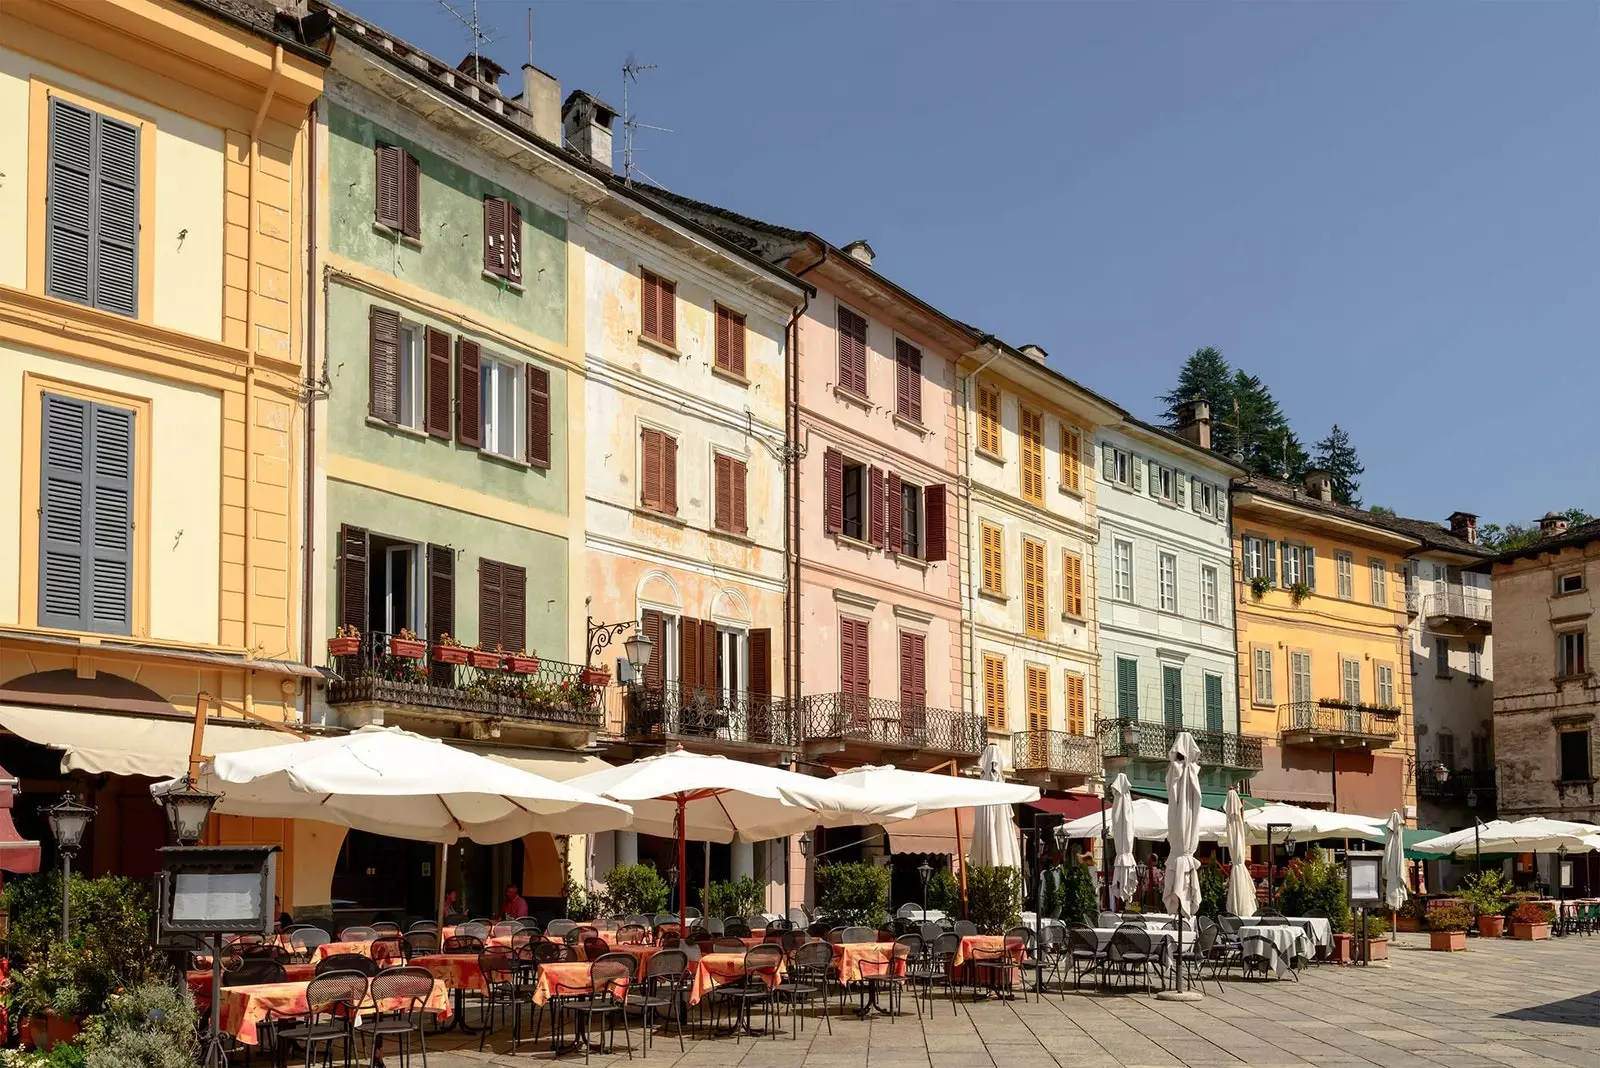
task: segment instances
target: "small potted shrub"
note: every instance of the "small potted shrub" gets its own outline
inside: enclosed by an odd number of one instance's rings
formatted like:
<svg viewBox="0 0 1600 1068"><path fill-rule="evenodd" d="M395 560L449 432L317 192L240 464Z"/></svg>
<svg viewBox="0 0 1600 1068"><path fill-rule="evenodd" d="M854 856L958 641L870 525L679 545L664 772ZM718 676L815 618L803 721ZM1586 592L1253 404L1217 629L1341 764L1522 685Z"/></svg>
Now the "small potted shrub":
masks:
<svg viewBox="0 0 1600 1068"><path fill-rule="evenodd" d="M334 636L328 639L328 647L329 655L336 657L356 655L360 651L361 639L360 630L351 624L346 624L339 627Z"/></svg>
<svg viewBox="0 0 1600 1068"><path fill-rule="evenodd" d="M1474 923L1471 911L1464 905L1453 903L1428 911L1428 924L1430 935L1430 948L1437 951L1460 951L1466 948L1466 930Z"/></svg>
<svg viewBox="0 0 1600 1068"><path fill-rule="evenodd" d="M408 629L403 628L399 633L389 638L389 653L393 656L412 659L419 659L426 655L426 643L420 640L415 633Z"/></svg>
<svg viewBox="0 0 1600 1068"><path fill-rule="evenodd" d="M1518 940L1541 940L1550 938L1553 912L1549 907L1532 902L1524 902L1513 910L1510 917L1513 937Z"/></svg>
<svg viewBox="0 0 1600 1068"><path fill-rule="evenodd" d="M1311 596L1312 592L1311 588L1303 582L1296 582L1290 588L1290 594L1294 604L1298 605Z"/></svg>
<svg viewBox="0 0 1600 1068"><path fill-rule="evenodd" d="M438 637L431 647L431 655L434 662L443 664L456 665L466 664L468 657L468 651L452 636L447 633Z"/></svg>
<svg viewBox="0 0 1600 1068"><path fill-rule="evenodd" d="M1480 936L1498 938L1504 934L1505 920L1503 913L1507 903L1507 894L1511 888L1508 880L1499 871L1485 871L1469 877L1463 884L1458 895L1476 914L1477 929Z"/></svg>
<svg viewBox="0 0 1600 1068"><path fill-rule="evenodd" d="M471 667L482 669L498 669L501 664L501 653L497 650L487 650L480 646L467 650L468 661Z"/></svg>
<svg viewBox="0 0 1600 1068"><path fill-rule="evenodd" d="M531 675L538 672L540 662L535 654L520 650L513 653L506 654L505 662L508 670L516 674Z"/></svg>
<svg viewBox="0 0 1600 1068"><path fill-rule="evenodd" d="M1259 575L1250 580L1250 587L1252 594L1256 600L1262 599L1267 591L1272 588L1272 583L1265 575Z"/></svg>
<svg viewBox="0 0 1600 1068"><path fill-rule="evenodd" d="M1428 909L1427 899L1417 895L1410 895L1398 911L1395 926L1396 932L1419 932L1424 929L1426 916Z"/></svg>
<svg viewBox="0 0 1600 1068"><path fill-rule="evenodd" d="M586 667L582 669L580 676L581 684L587 686L606 686L610 679L610 674L608 669L601 667Z"/></svg>
<svg viewBox="0 0 1600 1068"><path fill-rule="evenodd" d="M1389 925L1387 919L1378 915L1368 915L1366 919L1367 959L1371 961L1389 959L1389 945L1388 941Z"/></svg>

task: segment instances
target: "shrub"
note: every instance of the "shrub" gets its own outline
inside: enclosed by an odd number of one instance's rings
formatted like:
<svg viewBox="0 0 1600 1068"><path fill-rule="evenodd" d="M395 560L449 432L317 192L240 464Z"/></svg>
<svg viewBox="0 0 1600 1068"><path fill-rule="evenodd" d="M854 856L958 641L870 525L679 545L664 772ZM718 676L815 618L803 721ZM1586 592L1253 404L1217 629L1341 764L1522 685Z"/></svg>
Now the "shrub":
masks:
<svg viewBox="0 0 1600 1068"><path fill-rule="evenodd" d="M1421 921L1425 920L1429 911L1427 899L1417 894L1409 894L1404 903L1398 911L1399 916Z"/></svg>
<svg viewBox="0 0 1600 1068"><path fill-rule="evenodd" d="M26 963L15 981L13 996L16 1008L22 1015L49 1012L65 1017L92 1015L100 1011L113 991L153 976L163 968L151 938L152 910L148 893L142 883L116 875L90 879L75 874L70 883L71 933L65 942L59 936L60 878L55 872L32 875L7 884L3 898L5 906L14 913L11 942L13 954Z"/></svg>
<svg viewBox="0 0 1600 1068"><path fill-rule="evenodd" d="M653 863L647 863L620 866L613 869L607 877L604 890L599 892L598 908L609 915L656 914L665 910L670 896L670 887L657 872Z"/></svg>
<svg viewBox="0 0 1600 1068"><path fill-rule="evenodd" d="M882 923L887 909L890 886L890 873L887 867L866 863L831 863L817 867L815 876L819 909L834 923L842 925L875 927Z"/></svg>
<svg viewBox="0 0 1600 1068"><path fill-rule="evenodd" d="M0 1050L0 1068L85 1068L87 1054L83 1046L73 1043L58 1043L48 1053L17 1050Z"/></svg>
<svg viewBox="0 0 1600 1068"><path fill-rule="evenodd" d="M565 906L565 916L570 919L584 921L595 919L597 914L596 894L592 896L584 887L568 882L564 888Z"/></svg>
<svg viewBox="0 0 1600 1068"><path fill-rule="evenodd" d="M1278 892L1278 903L1285 915L1304 916L1319 910L1328 917L1333 931L1347 934L1351 929L1351 918L1342 866L1335 863L1327 851L1314 847L1305 859L1291 863Z"/></svg>
<svg viewBox="0 0 1600 1068"><path fill-rule="evenodd" d="M1210 857L1200 866L1199 879L1201 895L1198 914L1214 918L1226 911L1227 875L1214 857Z"/></svg>
<svg viewBox="0 0 1600 1068"><path fill-rule="evenodd" d="M1488 870L1468 876L1458 891L1458 896L1478 915L1498 915L1504 911L1512 888L1510 881L1499 871Z"/></svg>
<svg viewBox="0 0 1600 1068"><path fill-rule="evenodd" d="M706 915L718 917L741 916L765 912L766 902L765 887L750 875L730 882L715 882L702 892L702 906Z"/></svg>
<svg viewBox="0 0 1600 1068"><path fill-rule="evenodd" d="M1470 910L1464 905L1454 903L1429 910L1427 917L1429 929L1433 931L1450 932L1464 932L1474 924L1474 918Z"/></svg>
<svg viewBox="0 0 1600 1068"><path fill-rule="evenodd" d="M1512 911L1510 919L1513 924L1549 924L1553 921L1555 913L1548 906L1531 902L1523 902Z"/></svg>
<svg viewBox="0 0 1600 1068"><path fill-rule="evenodd" d="M1099 910L1098 897L1094 887L1090 868L1084 863L1068 862L1059 869L1061 877L1061 897L1059 917L1063 922L1083 922L1093 924Z"/></svg>
<svg viewBox="0 0 1600 1068"><path fill-rule="evenodd" d="M959 916L961 907L960 890L956 878L947 870L933 872L928 884L927 895L928 909L941 911L947 916Z"/></svg>
<svg viewBox="0 0 1600 1068"><path fill-rule="evenodd" d="M84 1030L84 1047L88 1055L83 1068L195 1068L197 1049L197 1013L192 994L186 987L180 989L167 984L152 982L138 985L110 999L105 1012L90 1021Z"/></svg>
<svg viewBox="0 0 1600 1068"><path fill-rule="evenodd" d="M1384 916L1376 914L1370 914L1366 916L1365 929L1365 934L1368 939L1386 938L1390 930L1388 919ZM1358 921L1355 925L1352 933L1361 935L1361 926Z"/></svg>
<svg viewBox="0 0 1600 1068"><path fill-rule="evenodd" d="M966 916L984 934L998 934L1020 922L1020 907L1022 892L1022 880L1020 868L972 865L967 870Z"/></svg>

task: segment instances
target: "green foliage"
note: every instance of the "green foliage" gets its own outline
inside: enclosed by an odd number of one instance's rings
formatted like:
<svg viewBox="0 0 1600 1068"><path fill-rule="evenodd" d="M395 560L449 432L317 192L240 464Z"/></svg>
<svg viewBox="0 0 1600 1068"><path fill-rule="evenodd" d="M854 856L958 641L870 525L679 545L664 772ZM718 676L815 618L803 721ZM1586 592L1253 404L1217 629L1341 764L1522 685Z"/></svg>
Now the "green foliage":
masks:
<svg viewBox="0 0 1600 1068"><path fill-rule="evenodd" d="M1427 923L1430 931L1453 932L1464 932L1474 925L1474 918L1470 910L1464 905L1454 903L1430 909L1427 913Z"/></svg>
<svg viewBox="0 0 1600 1068"><path fill-rule="evenodd" d="M1351 931L1351 917L1342 865L1337 864L1326 850L1313 848L1305 860L1292 862L1278 891L1278 904L1285 915L1304 916L1319 910L1329 918L1333 931L1343 933Z"/></svg>
<svg viewBox="0 0 1600 1068"><path fill-rule="evenodd" d="M928 909L941 911L947 916L960 917L960 889L956 879L947 869L933 872L929 880L927 892Z"/></svg>
<svg viewBox="0 0 1600 1068"><path fill-rule="evenodd" d="M1467 876L1457 894L1477 915L1498 915L1505 910L1513 887L1509 879L1498 870L1487 870Z"/></svg>
<svg viewBox="0 0 1600 1068"><path fill-rule="evenodd" d="M600 910L609 915L654 914L664 911L670 898L670 886L657 872L653 863L646 862L641 864L617 866L607 877L604 890L598 893Z"/></svg>
<svg viewBox="0 0 1600 1068"><path fill-rule="evenodd" d="M1079 921L1092 924L1098 913L1098 899L1094 887L1090 868L1084 863L1068 862L1058 869L1061 876L1061 901L1059 917L1064 922Z"/></svg>
<svg viewBox="0 0 1600 1068"><path fill-rule="evenodd" d="M54 871L27 876L7 883L0 901L12 917L10 944L13 957L24 964L14 981L13 998L19 1013L53 1012L64 1017L97 1013L113 991L156 974L161 964L151 940L152 907L143 884L117 875L89 879L75 873L69 887L71 907L71 936L65 943L59 939L61 878Z"/></svg>
<svg viewBox="0 0 1600 1068"><path fill-rule="evenodd" d="M1555 915L1555 911L1547 905L1529 901L1521 903L1512 911L1510 919L1513 924L1549 924L1553 922Z"/></svg>
<svg viewBox="0 0 1600 1068"><path fill-rule="evenodd" d="M1479 543L1496 552L1506 552L1523 548L1539 539L1540 535L1538 522L1527 524L1511 523L1504 526L1493 523L1483 524L1478 529ZM1597 518L1581 508L1569 508L1557 513L1567 519L1572 528L1592 522Z"/></svg>
<svg viewBox="0 0 1600 1068"><path fill-rule="evenodd" d="M1159 398L1165 406L1168 424L1176 427L1180 405L1192 399L1203 399L1210 405L1212 417L1212 449L1221 455L1238 457L1250 473L1298 482L1312 461L1267 386L1259 377L1230 366L1221 351L1207 346L1190 355L1179 370L1176 387ZM1349 459L1355 455L1346 435L1332 444L1349 447ZM1345 454L1340 450L1333 458L1343 466ZM1353 473L1360 474L1358 461ZM1353 496L1355 484L1348 484Z"/></svg>
<svg viewBox="0 0 1600 1068"><path fill-rule="evenodd" d="M1180 408L1185 402L1196 399L1204 400L1210 405L1213 422L1212 448L1219 453L1230 456L1238 443L1232 416L1232 371L1222 353L1214 347L1207 346L1199 349L1186 359L1180 370L1176 387L1159 398L1167 407L1165 413L1169 425L1176 427Z"/></svg>
<svg viewBox="0 0 1600 1068"><path fill-rule="evenodd" d="M582 886L569 882L564 886L565 918L583 921L596 919L597 914L596 898L600 895L592 895Z"/></svg>
<svg viewBox="0 0 1600 1068"><path fill-rule="evenodd" d="M85 1068L87 1053L83 1046L75 1043L58 1043L48 1052L0 1051L0 1068Z"/></svg>
<svg viewBox="0 0 1600 1068"><path fill-rule="evenodd" d="M1373 939L1386 938L1390 930L1390 926L1387 916L1370 913L1366 916L1365 930L1367 939ZM1358 921L1351 932L1359 935L1361 926Z"/></svg>
<svg viewBox="0 0 1600 1068"><path fill-rule="evenodd" d="M1359 495L1359 477L1365 470L1350 439L1348 432L1335 423L1326 438L1316 444L1313 465L1330 473L1334 500L1339 503L1359 508L1362 504Z"/></svg>
<svg viewBox="0 0 1600 1068"><path fill-rule="evenodd" d="M816 869L817 898L819 909L833 923L850 926L854 925L875 927L883 922L888 905L891 876L888 867L867 863L829 863Z"/></svg>
<svg viewBox="0 0 1600 1068"><path fill-rule="evenodd" d="M1022 897L1022 878L1020 869L1009 867L969 865L967 872L966 918L975 924L981 933L998 934L1020 922L1020 908Z"/></svg>
<svg viewBox="0 0 1600 1068"><path fill-rule="evenodd" d="M110 999L105 1012L89 1021L84 1033L84 1046L88 1054L83 1068L195 1068L198 1049L197 1030L198 1017L192 994L186 986L181 989L165 983L149 982L134 987Z"/></svg>
<svg viewBox="0 0 1600 1068"><path fill-rule="evenodd" d="M1379 516L1396 517L1398 513L1392 508L1381 505L1373 505L1368 510L1371 514Z"/></svg>
<svg viewBox="0 0 1600 1068"><path fill-rule="evenodd" d="M1227 876L1214 856L1200 866L1199 877L1201 896L1198 914L1214 918L1226 911Z"/></svg>
<svg viewBox="0 0 1600 1068"><path fill-rule="evenodd" d="M731 882L713 882L701 895L703 909L706 915L716 917L743 916L764 912L766 901L765 887L750 875Z"/></svg>

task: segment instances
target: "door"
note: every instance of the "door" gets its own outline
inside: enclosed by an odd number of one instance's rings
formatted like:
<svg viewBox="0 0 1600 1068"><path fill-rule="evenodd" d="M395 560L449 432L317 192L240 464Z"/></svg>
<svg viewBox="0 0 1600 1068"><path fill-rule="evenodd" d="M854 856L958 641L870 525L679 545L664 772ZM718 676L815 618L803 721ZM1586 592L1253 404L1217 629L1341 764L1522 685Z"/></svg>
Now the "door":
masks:
<svg viewBox="0 0 1600 1068"><path fill-rule="evenodd" d="M1029 733L1029 754L1034 768L1047 768L1049 719L1048 692L1048 672L1047 668L1030 665L1026 667L1027 717L1027 729Z"/></svg>
<svg viewBox="0 0 1600 1068"><path fill-rule="evenodd" d="M1294 726L1303 729L1313 727L1314 707L1311 679L1311 658L1308 652L1291 652L1290 657L1290 699Z"/></svg>
<svg viewBox="0 0 1600 1068"><path fill-rule="evenodd" d="M1165 724L1173 730L1181 730L1183 726L1182 687L1182 679L1181 668L1171 665L1163 665L1163 705Z"/></svg>
<svg viewBox="0 0 1600 1068"><path fill-rule="evenodd" d="M1362 715L1360 708L1361 696L1360 661L1352 659L1344 659L1341 663L1342 685L1342 697L1347 707L1344 712L1345 730L1351 733L1361 733Z"/></svg>

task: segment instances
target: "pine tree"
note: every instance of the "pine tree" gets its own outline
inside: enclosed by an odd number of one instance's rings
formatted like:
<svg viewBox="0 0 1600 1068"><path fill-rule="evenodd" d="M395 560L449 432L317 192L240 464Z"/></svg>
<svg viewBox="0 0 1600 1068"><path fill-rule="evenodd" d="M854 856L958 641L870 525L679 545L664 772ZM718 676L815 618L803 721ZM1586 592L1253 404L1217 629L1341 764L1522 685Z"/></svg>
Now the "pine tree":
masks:
<svg viewBox="0 0 1600 1068"><path fill-rule="evenodd" d="M1232 401L1236 406L1236 412L1223 418L1234 423L1237 444L1234 452L1242 456L1243 466L1253 474L1293 481L1300 481L1309 463L1309 457L1269 389L1260 378L1240 370L1235 373L1231 383Z"/></svg>
<svg viewBox="0 0 1600 1068"><path fill-rule="evenodd" d="M1359 476L1365 471L1347 432L1335 423L1326 438L1317 443L1314 466L1328 472L1331 476L1334 500L1339 503L1354 507L1361 507L1361 502L1358 493L1360 487Z"/></svg>
<svg viewBox="0 0 1600 1068"><path fill-rule="evenodd" d="M1193 399L1205 400L1210 406L1213 423L1212 448L1220 454L1229 455L1236 446L1236 436L1232 426L1232 371L1222 353L1214 347L1207 346L1196 351L1186 359L1179 373L1176 387L1158 398L1166 406L1165 416L1169 426L1176 428L1181 407Z"/></svg>

